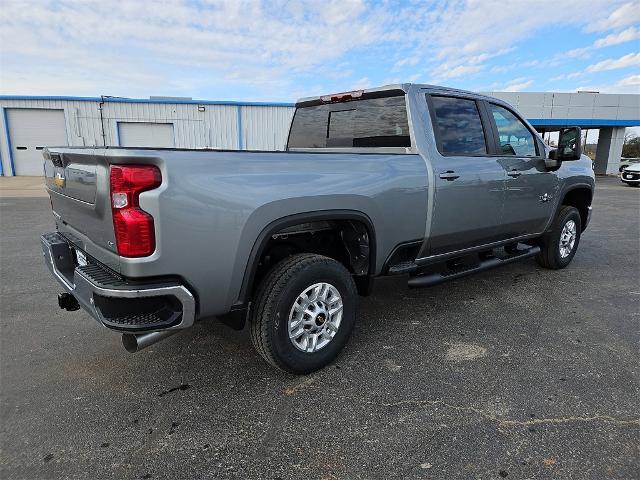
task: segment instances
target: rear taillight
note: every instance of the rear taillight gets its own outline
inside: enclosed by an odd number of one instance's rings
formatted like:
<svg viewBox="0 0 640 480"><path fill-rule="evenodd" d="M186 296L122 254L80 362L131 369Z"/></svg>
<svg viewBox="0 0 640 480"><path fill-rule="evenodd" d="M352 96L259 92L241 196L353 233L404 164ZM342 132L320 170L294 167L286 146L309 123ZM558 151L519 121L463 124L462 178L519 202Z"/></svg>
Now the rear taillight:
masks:
<svg viewBox="0 0 640 480"><path fill-rule="evenodd" d="M161 173L157 167L149 165L110 165L110 187L112 214L118 255L126 257L141 257L151 255L155 249L155 237L153 216L142 210L139 205L139 193L153 189L161 185Z"/></svg>

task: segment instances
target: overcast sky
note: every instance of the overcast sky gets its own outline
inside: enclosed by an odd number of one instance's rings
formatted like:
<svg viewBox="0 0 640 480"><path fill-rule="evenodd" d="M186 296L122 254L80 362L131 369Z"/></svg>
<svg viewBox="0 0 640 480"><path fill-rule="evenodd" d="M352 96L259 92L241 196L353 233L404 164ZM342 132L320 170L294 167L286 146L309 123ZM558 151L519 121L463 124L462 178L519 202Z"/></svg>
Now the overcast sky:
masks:
<svg viewBox="0 0 640 480"><path fill-rule="evenodd" d="M49 95L109 95L139 97L158 95L231 100L294 101L297 97L404 81L439 84L473 90L554 91L596 90L601 92L640 93L640 8L637 2L606 0L538 0L398 1L332 0L216 1L210 0L156 1L48 1L0 0L0 94Z"/></svg>

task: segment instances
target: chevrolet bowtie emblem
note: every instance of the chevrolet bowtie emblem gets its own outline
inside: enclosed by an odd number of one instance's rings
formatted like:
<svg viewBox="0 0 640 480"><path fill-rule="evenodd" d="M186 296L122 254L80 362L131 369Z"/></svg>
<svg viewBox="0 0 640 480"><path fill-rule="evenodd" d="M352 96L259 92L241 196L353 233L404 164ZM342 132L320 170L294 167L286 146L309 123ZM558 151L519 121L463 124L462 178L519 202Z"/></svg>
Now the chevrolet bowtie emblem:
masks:
<svg viewBox="0 0 640 480"><path fill-rule="evenodd" d="M66 180L64 176L61 174L60 173L56 173L54 177L54 184L59 188L64 188Z"/></svg>

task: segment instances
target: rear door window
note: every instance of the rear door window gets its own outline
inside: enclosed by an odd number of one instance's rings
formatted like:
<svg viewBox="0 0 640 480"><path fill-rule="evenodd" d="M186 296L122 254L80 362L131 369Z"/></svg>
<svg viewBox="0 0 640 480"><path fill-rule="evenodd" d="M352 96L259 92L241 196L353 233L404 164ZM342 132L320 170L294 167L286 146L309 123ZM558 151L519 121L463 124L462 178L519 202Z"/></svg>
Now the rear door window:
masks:
<svg viewBox="0 0 640 480"><path fill-rule="evenodd" d="M462 98L441 96L432 96L433 115L439 151L445 155L456 155L465 156L484 155L488 154L483 126L477 104L475 100Z"/></svg>
<svg viewBox="0 0 640 480"><path fill-rule="evenodd" d="M490 103L489 108L496 125L500 143L501 155L524 156L535 156L537 155L534 137L531 132L514 113L503 107Z"/></svg>
<svg viewBox="0 0 640 480"><path fill-rule="evenodd" d="M411 147L405 99L403 95L399 96L357 100L348 102L310 106L297 108L293 119L288 142L288 148L355 148L390 147Z"/></svg>

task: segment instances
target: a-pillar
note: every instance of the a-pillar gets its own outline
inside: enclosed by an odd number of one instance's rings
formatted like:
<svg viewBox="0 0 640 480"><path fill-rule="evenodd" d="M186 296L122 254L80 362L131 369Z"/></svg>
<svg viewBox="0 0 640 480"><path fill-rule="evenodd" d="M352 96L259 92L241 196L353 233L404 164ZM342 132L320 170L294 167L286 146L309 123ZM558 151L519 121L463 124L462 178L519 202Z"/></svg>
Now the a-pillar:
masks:
<svg viewBox="0 0 640 480"><path fill-rule="evenodd" d="M600 128L596 152L595 169L595 174L618 174L624 140L625 131L625 127Z"/></svg>

